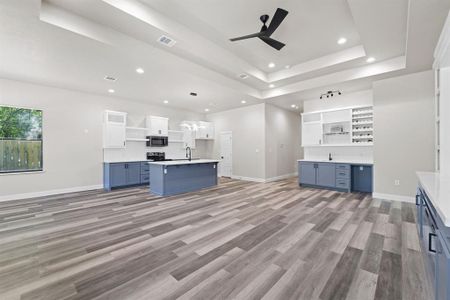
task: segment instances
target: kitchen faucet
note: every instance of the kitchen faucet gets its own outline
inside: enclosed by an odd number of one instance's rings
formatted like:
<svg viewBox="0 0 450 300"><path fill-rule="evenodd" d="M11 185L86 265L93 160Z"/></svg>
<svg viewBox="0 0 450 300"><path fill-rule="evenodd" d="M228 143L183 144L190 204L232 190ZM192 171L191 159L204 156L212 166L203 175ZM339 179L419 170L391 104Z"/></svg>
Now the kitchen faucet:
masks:
<svg viewBox="0 0 450 300"><path fill-rule="evenodd" d="M331 153L329 153L329 158L328 156L329 161L333 161L331 160L333 159Z"/></svg>
<svg viewBox="0 0 450 300"><path fill-rule="evenodd" d="M188 160L191 161L192 157L192 152L190 147L186 147L186 158L190 159Z"/></svg>

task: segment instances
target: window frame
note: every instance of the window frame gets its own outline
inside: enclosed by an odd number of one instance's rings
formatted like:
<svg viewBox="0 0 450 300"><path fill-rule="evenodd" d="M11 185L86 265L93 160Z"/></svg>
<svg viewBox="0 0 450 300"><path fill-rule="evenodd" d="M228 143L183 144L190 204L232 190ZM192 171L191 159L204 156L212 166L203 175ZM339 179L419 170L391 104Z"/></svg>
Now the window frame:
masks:
<svg viewBox="0 0 450 300"><path fill-rule="evenodd" d="M41 111L41 149L40 153L41 161L41 166L39 169L17 170L12 170L4 171L0 170L0 176L5 175L23 174L27 174L40 173L45 172L44 165L44 110L40 108L21 106L14 105L10 104L6 104L0 103L0 107L6 107L18 109L23 109Z"/></svg>

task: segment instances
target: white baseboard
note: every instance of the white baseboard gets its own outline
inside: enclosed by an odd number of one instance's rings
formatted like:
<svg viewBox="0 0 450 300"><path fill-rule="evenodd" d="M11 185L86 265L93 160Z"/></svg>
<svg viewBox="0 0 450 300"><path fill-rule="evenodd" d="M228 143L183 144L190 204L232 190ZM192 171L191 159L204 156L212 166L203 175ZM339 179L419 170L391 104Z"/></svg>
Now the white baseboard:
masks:
<svg viewBox="0 0 450 300"><path fill-rule="evenodd" d="M296 176L297 176L297 173L289 173L291 174L280 175L282 176L273 177L265 179L263 178L256 178L241 176L232 175L231 178L234 179L248 181L263 183L266 183L289 178Z"/></svg>
<svg viewBox="0 0 450 300"><path fill-rule="evenodd" d="M31 198L48 196L52 195L69 193L85 191L94 190L103 188L103 185L98 185L84 186L78 187L66 188L64 189L50 190L38 192L25 193L21 194L11 194L13 195L0 196L0 202L15 200L26 199Z"/></svg>
<svg viewBox="0 0 450 300"><path fill-rule="evenodd" d="M415 203L415 197L398 195L392 194L377 193L373 193L371 197L385 200L398 201L402 202Z"/></svg>
<svg viewBox="0 0 450 300"><path fill-rule="evenodd" d="M280 175L282 176L273 177L266 179L265 178L265 182L271 182L279 180L281 180L297 176L299 174L295 173L289 173L291 174Z"/></svg>
<svg viewBox="0 0 450 300"><path fill-rule="evenodd" d="M231 177L232 179L248 181L255 182L257 182L262 183L266 181L262 178L256 178L240 176L232 175Z"/></svg>

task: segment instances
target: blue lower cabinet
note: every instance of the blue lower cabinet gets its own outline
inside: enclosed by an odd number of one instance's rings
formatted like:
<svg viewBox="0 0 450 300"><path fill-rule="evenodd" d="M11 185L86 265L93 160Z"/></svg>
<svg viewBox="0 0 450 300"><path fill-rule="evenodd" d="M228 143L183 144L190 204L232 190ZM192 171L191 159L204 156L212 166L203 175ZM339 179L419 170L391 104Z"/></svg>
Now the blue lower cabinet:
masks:
<svg viewBox="0 0 450 300"><path fill-rule="evenodd" d="M351 185L352 187L352 191L361 192L371 193L372 191L372 182L373 178L372 173L372 166L364 165L352 165L351 175L352 177L352 181Z"/></svg>
<svg viewBox="0 0 450 300"><path fill-rule="evenodd" d="M418 215L421 216L417 218L418 226L418 230L420 238L423 258L425 263L425 267L434 290L435 300L450 300L450 228L445 226L433 205L426 194L420 186L417 192L418 195L416 204L418 208Z"/></svg>
<svg viewBox="0 0 450 300"><path fill-rule="evenodd" d="M110 190L116 188L124 187L143 184L147 184L149 181L148 169L146 172L142 169L142 165L147 163L145 162L121 162L119 163L104 163L104 190Z"/></svg>
<svg viewBox="0 0 450 300"><path fill-rule="evenodd" d="M443 300L449 300L450 298L450 253L443 236L438 231L436 246L436 299Z"/></svg>
<svg viewBox="0 0 450 300"><path fill-rule="evenodd" d="M318 163L317 170L317 182L316 184L323 187L328 187L332 188L336 187L336 168L335 164L331 163Z"/></svg>
<svg viewBox="0 0 450 300"><path fill-rule="evenodd" d="M299 165L299 173L298 171L299 177L299 183L301 184L312 185L316 185L317 178L316 173L316 169L317 163L307 162L300 162Z"/></svg>
<svg viewBox="0 0 450 300"><path fill-rule="evenodd" d="M126 168L125 164L112 164L110 168L110 183L111 187L118 187L127 185L127 177Z"/></svg>
<svg viewBox="0 0 450 300"><path fill-rule="evenodd" d="M349 192L351 187L351 168L349 164L344 164L329 162L312 162L300 161L298 166L299 182L300 185L331 189Z"/></svg>
<svg viewBox="0 0 450 300"><path fill-rule="evenodd" d="M141 183L141 169L140 162L135 162L137 163L126 163L127 173L127 184L130 185L136 185Z"/></svg>
<svg viewBox="0 0 450 300"><path fill-rule="evenodd" d="M149 169L150 167L148 163L146 162L141 162L141 184L149 184L150 180Z"/></svg>

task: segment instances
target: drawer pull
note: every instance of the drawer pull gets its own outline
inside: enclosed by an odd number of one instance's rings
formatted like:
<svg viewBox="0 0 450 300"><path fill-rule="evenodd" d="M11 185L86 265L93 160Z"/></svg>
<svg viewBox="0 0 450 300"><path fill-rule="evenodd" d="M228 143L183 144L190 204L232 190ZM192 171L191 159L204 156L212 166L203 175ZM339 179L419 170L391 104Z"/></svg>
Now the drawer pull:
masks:
<svg viewBox="0 0 450 300"><path fill-rule="evenodd" d="M429 233L428 246L428 248L429 252L436 253L436 249L432 249L432 238L438 236L434 233Z"/></svg>

